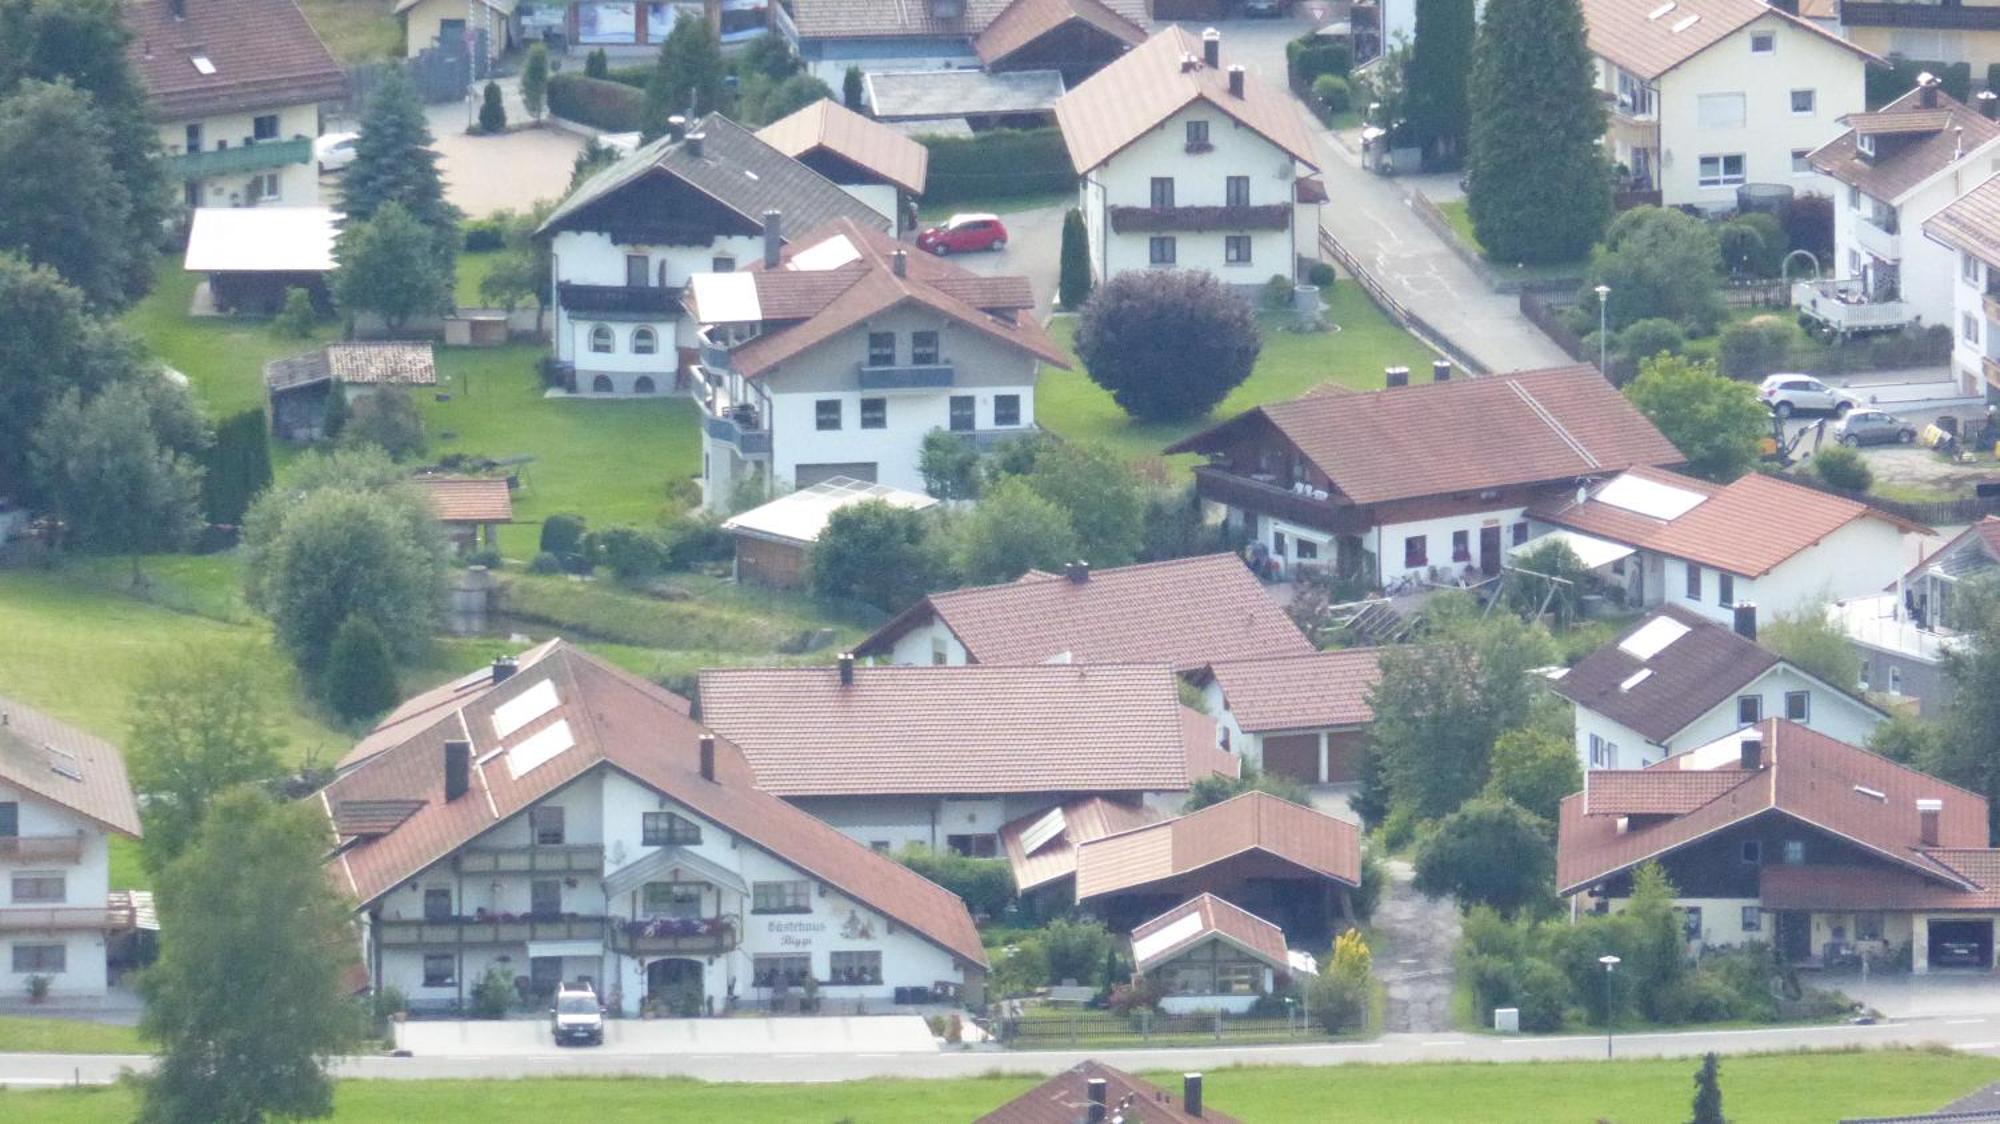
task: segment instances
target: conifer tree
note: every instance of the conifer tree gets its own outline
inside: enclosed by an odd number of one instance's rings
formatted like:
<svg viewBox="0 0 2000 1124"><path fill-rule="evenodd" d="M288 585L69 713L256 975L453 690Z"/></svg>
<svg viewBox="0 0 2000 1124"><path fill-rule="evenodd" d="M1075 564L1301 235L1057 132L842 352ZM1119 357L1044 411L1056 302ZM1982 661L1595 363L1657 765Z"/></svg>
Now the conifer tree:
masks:
<svg viewBox="0 0 2000 1124"><path fill-rule="evenodd" d="M1416 36L1406 74L1405 117L1417 143L1423 148L1426 167L1447 168L1456 166L1463 158L1469 118L1468 83L1476 31L1473 5L1465 0L1417 0L1415 12Z"/></svg>

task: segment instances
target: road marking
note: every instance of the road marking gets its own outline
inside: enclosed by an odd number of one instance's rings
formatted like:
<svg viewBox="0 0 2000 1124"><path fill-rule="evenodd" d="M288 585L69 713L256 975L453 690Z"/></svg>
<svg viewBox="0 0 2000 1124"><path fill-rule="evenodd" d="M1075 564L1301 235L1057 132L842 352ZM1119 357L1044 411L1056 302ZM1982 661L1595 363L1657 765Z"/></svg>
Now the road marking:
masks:
<svg viewBox="0 0 2000 1124"><path fill-rule="evenodd" d="M1465 1040L1441 1040L1437 1041L1425 1041L1419 1044L1424 1047L1436 1047L1459 1046L1465 1044Z"/></svg>
<svg viewBox="0 0 2000 1124"><path fill-rule="evenodd" d="M1980 1024L1989 1021L1984 1018L1965 1018L1963 1019L1951 1019L1943 1020L1945 1025L1963 1025Z"/></svg>

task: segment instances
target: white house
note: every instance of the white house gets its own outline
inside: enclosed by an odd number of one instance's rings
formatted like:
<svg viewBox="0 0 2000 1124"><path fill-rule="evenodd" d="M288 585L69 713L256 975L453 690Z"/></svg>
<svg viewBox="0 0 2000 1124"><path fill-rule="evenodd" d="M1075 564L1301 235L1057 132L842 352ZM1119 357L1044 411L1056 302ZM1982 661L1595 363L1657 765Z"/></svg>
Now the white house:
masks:
<svg viewBox="0 0 2000 1124"><path fill-rule="evenodd" d="M1943 669L1946 656L1955 649L1962 649L1969 639L1962 613L1961 584L1976 578L1988 581L2000 564L2000 517L1987 516L1938 548L1897 580L1891 591L1843 600L1832 607L1831 615L1847 635L1859 659L1859 684L1865 689L1897 700L1914 700L1921 712L1931 714L1950 701L1955 685Z"/></svg>
<svg viewBox="0 0 2000 1124"><path fill-rule="evenodd" d="M137 807L120 754L114 747L17 703L0 698L0 877L6 882L0 896L0 988L11 999L27 998L32 980L45 980L50 1003L86 1006L106 995L119 939L139 926L143 912L150 927L150 895L109 890L109 840L114 835L136 840L141 832Z"/></svg>
<svg viewBox="0 0 2000 1124"><path fill-rule="evenodd" d="M941 431L981 445L1033 432L1034 394L1040 363L1066 367L1067 359L1033 317L1033 293L1026 278L976 275L949 262L909 250L873 226L842 218L801 236L785 253L770 242L761 261L744 272L696 274L683 302L700 344L689 383L703 413L703 502L712 510L729 506L746 483L758 500L837 477L922 492L921 447L931 432Z"/></svg>
<svg viewBox="0 0 2000 1124"><path fill-rule="evenodd" d="M127 52L148 92L169 177L179 181L182 200L190 208L272 205L317 206L320 180L312 145L321 132L323 106L346 97L347 78L293 0L139 0L121 6L131 37Z"/></svg>
<svg viewBox="0 0 2000 1124"><path fill-rule="evenodd" d="M1162 991L1161 1010L1178 1015L1202 1010L1246 1014L1260 998L1273 992L1278 977L1291 975L1292 967L1284 932L1276 925L1214 894L1203 893L1131 930L1131 942L1135 975L1153 979Z"/></svg>
<svg viewBox="0 0 2000 1124"><path fill-rule="evenodd" d="M1101 280L1128 269L1167 268L1207 270L1225 283L1250 289L1276 275L1293 278L1300 258L1317 259L1318 204L1326 199L1313 141L1298 103L1287 91L1248 78L1242 66L1223 67L1220 34L1211 28L1198 39L1171 25L1073 89L1055 104L1056 119L1080 178L1079 201L1088 234L1093 274Z"/></svg>
<svg viewBox="0 0 2000 1124"><path fill-rule="evenodd" d="M1954 336L1952 367L1961 394L1983 395L2000 384L2000 176L1992 176L1979 183L1921 224L1926 239L1956 261L1951 287L1951 323Z"/></svg>
<svg viewBox="0 0 2000 1124"><path fill-rule="evenodd" d="M1288 776L1314 785L1357 781L1373 715L1367 699L1380 678L1380 648L1353 648L1304 654L1218 661L1189 677L1202 694L1206 710L1216 718L1221 745L1258 770Z"/></svg>
<svg viewBox="0 0 2000 1124"><path fill-rule="evenodd" d="M1600 92L1608 104L1608 154L1623 171L1622 186L1636 193L1658 192L1660 204L1726 212L1736 209L1737 188L1749 183L1809 187L1814 177L1805 156L1840 132L1841 117L1865 109L1864 67L1880 59L1766 0L1587 0L1583 4Z"/></svg>
<svg viewBox="0 0 2000 1124"><path fill-rule="evenodd" d="M1927 75L1919 86L1878 111L1846 117L1847 130L1810 155L1811 165L1835 184L1835 279L1811 288L1823 297L1809 308L1835 327L1892 327L1908 323L1951 324L1960 340L1976 348L1984 344L1981 330L1969 340L1954 316L1956 280L1964 269L1958 253L1924 234L1928 220L2000 169L2000 124L1942 93L1936 79Z"/></svg>
<svg viewBox="0 0 2000 1124"><path fill-rule="evenodd" d="M335 781L309 799L325 814L334 845L327 872L356 905L371 984L400 989L415 1009L459 1010L488 975L497 971L523 1003L541 1002L561 983L588 983L613 1010L632 1016L645 1004L666 1013L690 1015L757 1006L788 1007L814 979L821 999L848 1011L981 996L986 960L962 900L757 787L742 753L689 718L687 701L556 640L406 702L347 756Z"/></svg>
<svg viewBox="0 0 2000 1124"><path fill-rule="evenodd" d="M1663 607L1621 636L1552 679L1554 691L1574 704L1576 748L1583 769L1638 769L1709 743L1772 716L1860 745L1887 714L1793 665L1755 643L1755 606L1741 605L1736 629L1676 606Z"/></svg>
<svg viewBox="0 0 2000 1124"><path fill-rule="evenodd" d="M677 139L672 133L628 155L580 185L550 215L536 233L551 242L554 353L575 394L672 394L697 348L696 324L685 317L680 296L689 278L698 273L727 272L779 249L789 231L804 231L839 218L884 231L891 221L829 180L719 114L709 114Z"/></svg>
<svg viewBox="0 0 2000 1124"><path fill-rule="evenodd" d="M891 228L899 232L913 225L915 203L923 193L927 178L929 150L904 133L862 115L829 98L824 98L760 129L756 136L783 154L797 160L836 183L896 225Z"/></svg>

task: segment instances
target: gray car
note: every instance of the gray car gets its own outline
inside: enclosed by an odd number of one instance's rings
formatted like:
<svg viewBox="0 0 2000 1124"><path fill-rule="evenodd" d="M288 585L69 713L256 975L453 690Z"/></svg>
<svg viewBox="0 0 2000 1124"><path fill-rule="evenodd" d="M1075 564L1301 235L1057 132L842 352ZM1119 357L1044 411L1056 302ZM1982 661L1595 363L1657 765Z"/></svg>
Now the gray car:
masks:
<svg viewBox="0 0 2000 1124"><path fill-rule="evenodd" d="M1879 410L1867 409L1852 409L1834 425L1835 436L1841 444L1850 446L1895 443L1908 444L1914 442L1918 430L1914 424Z"/></svg>

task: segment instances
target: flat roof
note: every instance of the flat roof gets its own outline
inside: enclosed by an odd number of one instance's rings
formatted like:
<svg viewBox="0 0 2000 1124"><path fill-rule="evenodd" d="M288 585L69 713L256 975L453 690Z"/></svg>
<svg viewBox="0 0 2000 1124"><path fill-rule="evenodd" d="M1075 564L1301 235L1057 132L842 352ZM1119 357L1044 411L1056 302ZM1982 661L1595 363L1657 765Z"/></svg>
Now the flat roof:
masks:
<svg viewBox="0 0 2000 1124"><path fill-rule="evenodd" d="M880 501L899 508L922 510L936 505L938 501L930 496L845 477L834 477L786 495L725 521L722 529L735 533L787 543L803 545L815 542L834 513L843 508L867 501Z"/></svg>
<svg viewBox="0 0 2000 1124"><path fill-rule="evenodd" d="M203 273L242 272L272 272L289 273L330 272L335 266L334 253L338 216L333 208L272 206L244 208L196 208L184 262L185 271Z"/></svg>
<svg viewBox="0 0 2000 1124"><path fill-rule="evenodd" d="M1018 113L1053 112L1055 103L1066 91L1060 71L1033 70L991 74L974 69L950 70L877 72L866 75L868 103L878 119L964 118L968 116Z"/></svg>

